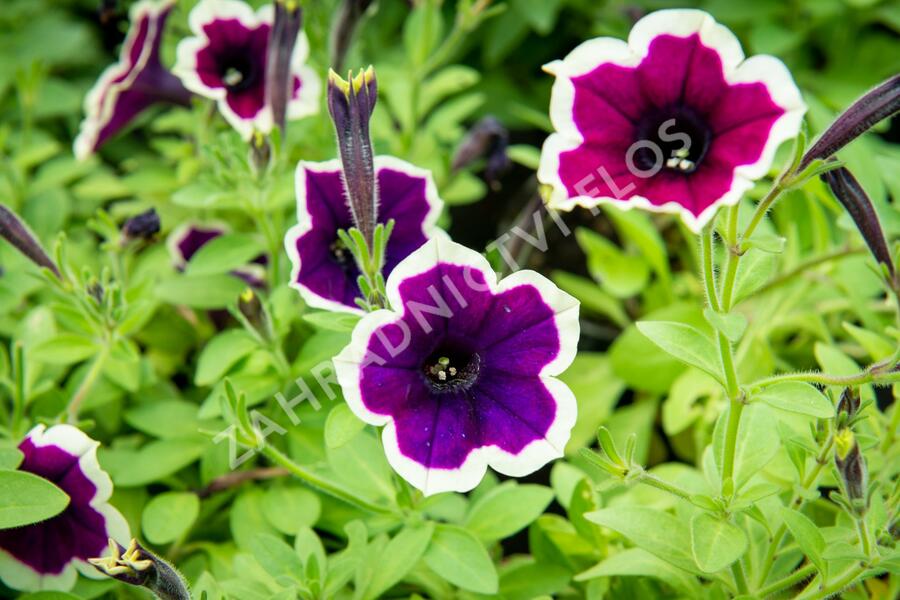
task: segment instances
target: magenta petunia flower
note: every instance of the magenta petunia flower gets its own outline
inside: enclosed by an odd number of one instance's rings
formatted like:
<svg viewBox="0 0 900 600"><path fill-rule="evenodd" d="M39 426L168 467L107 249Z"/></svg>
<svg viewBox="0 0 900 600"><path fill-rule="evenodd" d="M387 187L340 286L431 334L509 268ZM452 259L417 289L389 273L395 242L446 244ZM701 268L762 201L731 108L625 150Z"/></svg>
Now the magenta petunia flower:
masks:
<svg viewBox="0 0 900 600"><path fill-rule="evenodd" d="M108 503L112 490L112 481L99 465L96 455L98 443L73 426L63 424L47 428L42 425L35 427L18 446L24 457L20 469L40 476L52 482L70 497L69 504L61 513L47 520L20 528L0 531L0 579L14 589L25 591L44 589L69 590L74 584L79 571L90 577L97 577L97 572L86 560L106 553L109 538L126 544L130 537L129 527L122 515Z"/></svg>
<svg viewBox="0 0 900 600"><path fill-rule="evenodd" d="M555 377L568 367L575 355L579 333L578 302L538 273L523 269L498 282L488 262L481 254L438 236L411 254L393 270L387 281L387 294L392 310L380 310L365 315L354 330L350 344L334 359L336 374L349 407L359 418L372 425L384 425L383 440L388 461L400 475L427 495L444 491L468 491L480 483L488 465L506 475L525 476L562 454L576 418L576 402L570 389Z"/></svg>
<svg viewBox="0 0 900 600"><path fill-rule="evenodd" d="M85 159L147 108L156 103L165 102L188 106L191 94L172 73L161 65L159 51L166 20L174 5L174 0L143 0L133 5L130 14L131 25L120 53L119 61L107 68L85 98L84 106L85 116L74 144L74 153L80 159Z"/></svg>
<svg viewBox="0 0 900 600"><path fill-rule="evenodd" d="M678 213L696 231L712 217L717 206L735 204L754 181L769 172L778 145L797 135L806 106L789 72L779 59L763 55L746 58L736 37L705 12L697 10L663 10L649 14L634 25L627 42L611 38L597 38L581 44L563 60L552 62L544 68L556 76L549 112L556 132L545 141L538 173L539 180L551 187L549 205L568 211L578 204L589 208L606 201L623 207L638 206L654 211Z"/></svg>
<svg viewBox="0 0 900 600"><path fill-rule="evenodd" d="M191 259L201 248L214 239L229 232L229 228L225 223L213 222L203 224L188 222L177 227L169 236L166 243L173 265L178 271L183 271ZM257 288L264 287L266 274L265 267L268 262L266 255L261 255L248 264L240 267L230 273L244 280L247 284Z"/></svg>
<svg viewBox="0 0 900 600"><path fill-rule="evenodd" d="M338 229L347 230L354 226L340 160L317 163L302 162L297 166L296 179L298 223L287 232L284 245L293 265L291 283L310 306L330 310L361 312L354 299L362 297L356 280L360 274L352 255L338 238ZM443 205L430 173L394 157L380 156L373 159L378 197L378 221L385 223L394 218L395 224L387 245L383 273L387 276L398 263L423 244L436 232L435 224Z"/></svg>
<svg viewBox="0 0 900 600"><path fill-rule="evenodd" d="M216 100L220 111L229 123L246 139L256 130L267 133L273 126L272 113L266 102L266 70L269 39L273 21L273 6L266 5L254 13L250 6L238 0L201 0L189 14L190 28L195 35L180 42L177 49L177 58L174 70L187 88L200 95ZM300 32L292 54L291 67L293 86L292 96L287 106L286 119L297 119L317 112L320 89L320 83L314 72L304 64L309 52L308 42L304 33Z"/></svg>

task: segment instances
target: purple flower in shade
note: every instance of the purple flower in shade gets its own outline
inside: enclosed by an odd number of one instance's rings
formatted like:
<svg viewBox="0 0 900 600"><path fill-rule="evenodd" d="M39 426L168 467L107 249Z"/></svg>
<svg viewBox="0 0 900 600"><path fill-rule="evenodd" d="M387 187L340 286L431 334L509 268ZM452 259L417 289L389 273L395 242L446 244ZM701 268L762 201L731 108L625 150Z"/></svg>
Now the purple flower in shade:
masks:
<svg viewBox="0 0 900 600"><path fill-rule="evenodd" d="M178 271L183 271L191 259L201 248L214 239L229 232L229 227L225 223L215 222L203 224L192 223L188 222L178 227L169 235L166 244L174 266ZM231 273L243 280L250 286L260 288L265 286L265 266L268 262L266 256L262 255L256 258L253 262L233 270Z"/></svg>
<svg viewBox="0 0 900 600"><path fill-rule="evenodd" d="M360 273L351 253L338 238L338 230L354 227L340 161L332 160L318 163L300 162L296 174L296 184L298 223L289 230L285 238L285 246L292 263L291 286L298 290L306 303L312 307L339 311L362 312L355 302L361 295L357 281ZM383 272L386 277L398 263L423 244L436 232L435 224L443 205L430 173L394 157L380 156L373 159L379 199L378 220L384 223L394 218L395 224L386 248Z"/></svg>
<svg viewBox="0 0 900 600"><path fill-rule="evenodd" d="M624 207L639 206L653 211L678 213L691 228L698 231L711 218L720 204L735 204L754 181L768 173L778 145L797 134L806 108L787 68L775 57L759 55L746 59L735 35L702 10L661 10L642 18L632 29L627 42L611 38L597 38L581 44L563 60L550 63L544 68L556 76L551 99L550 115L556 132L545 141L537 177L551 188L549 205L569 211L576 205L591 207L606 201Z"/></svg>
<svg viewBox="0 0 900 600"><path fill-rule="evenodd" d="M350 409L367 424L384 425L383 438L386 455L396 472L427 495L444 491L467 491L478 485L488 465L505 475L525 476L562 454L576 418L576 402L570 389L556 378L574 359L579 332L578 302L534 271L521 270L499 282L484 256L439 236L415 251L395 268L387 280L387 295L393 310L379 310L365 315L354 329L351 342L334 360L336 375Z"/></svg>
<svg viewBox="0 0 900 600"><path fill-rule="evenodd" d="M247 140L255 130L267 133L273 126L273 117L266 101L266 71L269 39L273 21L273 6L268 4L255 12L246 4L237 0L201 0L189 14L189 25L195 36L179 42L174 70L188 89L200 95L216 100L223 117ZM292 54L291 71L293 77L292 96L287 105L287 120L297 119L317 112L320 89L320 83L314 72L304 64L309 51L308 41L304 33L300 32Z"/></svg>
<svg viewBox="0 0 900 600"><path fill-rule="evenodd" d="M18 447L24 456L20 469L40 476L52 482L70 497L69 505L60 513L49 519L17 529L0 530L0 578L10 587L20 590L57 589L68 590L74 585L78 572L90 577L98 577L97 572L86 560L106 553L109 538L126 544L130 537L129 527L122 515L108 503L112 490L111 478L100 468L96 455L98 443L71 425L55 425L49 429L40 424L30 432Z"/></svg>
<svg viewBox="0 0 900 600"><path fill-rule="evenodd" d="M174 0L144 0L133 5L130 15L131 26L122 47L119 61L107 68L85 98L84 107L86 115L74 144L74 153L80 159L85 159L145 109L156 103L163 102L189 106L191 94L172 73L162 66L159 55L159 49L166 20L174 5Z"/></svg>

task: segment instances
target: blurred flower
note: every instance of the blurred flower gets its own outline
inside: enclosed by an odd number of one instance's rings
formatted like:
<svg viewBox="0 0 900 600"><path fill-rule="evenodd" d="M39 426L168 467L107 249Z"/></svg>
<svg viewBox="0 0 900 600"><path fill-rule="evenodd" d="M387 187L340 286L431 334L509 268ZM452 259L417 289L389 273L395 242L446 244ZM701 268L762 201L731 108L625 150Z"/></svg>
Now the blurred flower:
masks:
<svg viewBox="0 0 900 600"><path fill-rule="evenodd" d="M351 72L345 81L333 71L329 72L327 91L329 112L335 127L347 198L353 223L361 232L371 251L374 230L378 220L378 205L379 195L375 183L374 157L369 129L369 124L377 99L377 83L374 70L371 66L360 72L354 77Z"/></svg>
<svg viewBox="0 0 900 600"><path fill-rule="evenodd" d="M360 273L353 256L338 237L338 230L347 230L355 225L347 200L347 191L339 160L318 163L302 162L297 166L296 182L298 224L290 229L285 238L285 246L292 263L291 285L298 290L306 303L313 307L340 311L361 312L354 300L361 296L357 281ZM435 224L443 205L430 173L394 157L381 156L374 159L378 193L384 199L378 219L385 223L393 218L395 224L387 244L383 273L387 276L399 262L427 241L436 231Z"/></svg>
<svg viewBox="0 0 900 600"><path fill-rule="evenodd" d="M109 539L109 556L89 559L90 563L101 573L130 585L146 587L162 600L190 600L191 596L185 582L179 573L168 563L142 547L135 538L131 540L127 549L123 547L114 540Z"/></svg>
<svg viewBox="0 0 900 600"><path fill-rule="evenodd" d="M853 220L864 240L878 263L882 263L886 266L891 277L893 286L897 287L894 264L880 223L876 212L869 198L859 183L849 170L844 167L840 167L826 172L820 178L828 185L832 192Z"/></svg>
<svg viewBox="0 0 900 600"><path fill-rule="evenodd" d="M152 208L144 212L129 218L124 224L122 228L123 237L125 241L140 240L148 240L153 238L160 230L161 225L159 216L154 208Z"/></svg>
<svg viewBox="0 0 900 600"><path fill-rule="evenodd" d="M510 162L507 152L509 141L509 132L497 119L491 116L487 116L480 120L470 131L457 150L454 156L451 169L455 172L463 168L479 158L486 157L485 178L492 186L497 186L500 176L508 169Z"/></svg>
<svg viewBox="0 0 900 600"><path fill-rule="evenodd" d="M133 5L130 15L131 26L121 50L119 62L107 68L85 98L84 106L85 116L74 144L74 152L77 158L84 160L147 108L157 103L171 103L187 106L190 102L190 93L173 74L163 67L160 61L159 50L166 20L174 5L174 0L143 0Z"/></svg>
<svg viewBox="0 0 900 600"><path fill-rule="evenodd" d="M261 8L255 13L246 3L236 0L201 0L189 14L189 23L194 36L181 41L178 46L176 64L173 70L181 79L186 87L198 94L216 100L220 111L229 123L247 140L255 130L266 133L272 129L273 122L271 111L266 102L266 81L268 49L273 20L273 8L271 4ZM291 98L287 105L287 119L297 119L317 112L320 84L313 71L304 64L309 51L307 37L300 31L290 60L292 80Z"/></svg>
<svg viewBox="0 0 900 600"><path fill-rule="evenodd" d="M568 387L556 378L573 360L579 335L578 302L534 271L521 270L499 282L484 256L439 236L418 249L397 266L387 280L387 294L392 310L381 310L365 315L355 328L349 345L334 359L336 375L350 409L367 424L384 425L383 439L388 461L399 474L427 495L444 491L468 491L480 482L488 465L506 475L525 476L562 454L576 418L576 400Z"/></svg>
<svg viewBox="0 0 900 600"><path fill-rule="evenodd" d="M74 585L78 572L96 577L95 570L85 561L103 553L109 538L124 542L130 538L129 528L123 516L108 503L112 490L112 483L108 475L100 468L96 455L98 443L73 426L63 424L47 428L42 425L35 427L18 446L24 457L20 469L50 480L70 497L69 504L61 513L47 520L15 529L0 530L0 578L9 586L18 590L58 589L67 590Z"/></svg>
<svg viewBox="0 0 900 600"><path fill-rule="evenodd" d="M337 71L341 71L355 31L363 14L368 10L374 0L344 0L341 4L332 26L329 45L333 68Z"/></svg>
<svg viewBox="0 0 900 600"><path fill-rule="evenodd" d="M268 48L266 79L266 101L271 110L274 124L283 130L285 126L287 105L293 94L294 77L291 73L291 62L293 53L302 25L302 9L299 4L300 0L276 0L274 22L271 32Z"/></svg>
<svg viewBox="0 0 900 600"><path fill-rule="evenodd" d="M798 167L800 171L816 159L827 159L847 144L880 121L900 111L900 74L897 74L864 95L838 117L811 147L807 150Z"/></svg>
<svg viewBox="0 0 900 600"><path fill-rule="evenodd" d="M181 225L170 234L166 244L174 266L178 271L183 271L191 259L201 248L214 239L230 231L226 224L217 222L202 224L193 223L189 222ZM265 286L265 266L268 262L266 255L261 255L251 263L234 270L232 274L242 279L249 285L259 288Z"/></svg>
<svg viewBox="0 0 900 600"><path fill-rule="evenodd" d="M564 59L547 64L544 69L556 76L549 113L556 131L544 143L538 177L551 188L549 205L569 211L576 205L591 207L603 202L680 214L688 226L697 231L711 218L720 204L735 204L753 181L767 174L779 144L797 135L806 106L784 63L771 56L756 56L746 59L735 35L700 10L661 10L642 18L632 29L627 43L611 38L597 38L581 44Z"/></svg>

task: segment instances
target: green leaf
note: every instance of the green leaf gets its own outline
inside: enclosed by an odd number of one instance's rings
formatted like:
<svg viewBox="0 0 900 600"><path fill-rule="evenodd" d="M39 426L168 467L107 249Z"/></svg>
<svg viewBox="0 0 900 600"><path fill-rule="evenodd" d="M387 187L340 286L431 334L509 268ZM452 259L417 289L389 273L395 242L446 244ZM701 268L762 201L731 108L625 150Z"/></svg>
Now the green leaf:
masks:
<svg viewBox="0 0 900 600"><path fill-rule="evenodd" d="M71 593L59 591L37 591L19 596L19 600L81 600L82 597Z"/></svg>
<svg viewBox="0 0 900 600"><path fill-rule="evenodd" d="M358 433L364 429L365 423L358 418L349 408L346 404L337 404L329 413L326 421L324 434L326 446L330 448L337 448L343 445L355 437Z"/></svg>
<svg viewBox="0 0 900 600"><path fill-rule="evenodd" d="M691 520L691 547L693 556L700 569L707 573L715 573L727 567L740 558L746 551L748 547L748 541L744 531L729 521L723 520L704 512L695 515Z"/></svg>
<svg viewBox="0 0 900 600"><path fill-rule="evenodd" d="M314 311L303 314L302 319L318 329L340 332L351 332L360 319L358 315L354 314L325 311Z"/></svg>
<svg viewBox="0 0 900 600"><path fill-rule="evenodd" d="M523 560L519 562L510 562L503 566L500 576L500 596L506 600L532 600L538 598L545 598L554 597L565 589L571 578L570 571L562 566L542 563L530 560Z"/></svg>
<svg viewBox="0 0 900 600"><path fill-rule="evenodd" d="M651 577L656 578L672 586L690 598L696 598L701 597L701 590L696 578L689 573L669 563L640 548L630 548L614 554L593 567L575 576L575 581L587 581L601 577L625 576L640 577Z"/></svg>
<svg viewBox="0 0 900 600"><path fill-rule="evenodd" d="M695 328L681 323L660 321L640 321L635 324L640 332L663 350L684 363L698 368L720 381L722 369L718 357L717 351L712 341ZM640 360L639 356L634 359Z"/></svg>
<svg viewBox="0 0 900 600"><path fill-rule="evenodd" d="M424 64L441 39L443 31L443 22L439 4L436 0L424 0L418 2L405 23L403 33L403 40L406 52L413 66L418 67Z"/></svg>
<svg viewBox="0 0 900 600"><path fill-rule="evenodd" d="M581 302L582 309L609 318L612 322L621 327L626 327L630 322L629 318L622 305L622 301L613 297L593 281L561 270L554 270L551 275L552 280L562 289L575 297Z"/></svg>
<svg viewBox="0 0 900 600"><path fill-rule="evenodd" d="M383 552L377 558L377 566L363 596L364 600L371 600L377 598L404 578L423 556L432 538L435 528L434 522L427 522L416 526L406 526L387 544Z"/></svg>
<svg viewBox="0 0 900 600"><path fill-rule="evenodd" d="M262 499L262 509L268 522L282 533L289 535L296 535L301 528L312 527L319 519L321 512L321 502L318 496L310 490L296 486L277 485L267 489Z"/></svg>
<svg viewBox="0 0 900 600"><path fill-rule="evenodd" d="M148 443L138 450L119 451L107 450L101 455L101 461L105 466L107 457L114 457L114 464L107 467L116 486L127 487L142 486L162 479L178 471L197 460L208 447L209 440L193 437L159 440Z"/></svg>
<svg viewBox="0 0 900 600"><path fill-rule="evenodd" d="M542 514L553 498L553 491L547 487L530 484L520 485L513 480L497 486L481 497L472 506L463 525L486 543L508 537L526 527ZM515 506L515 511L509 508Z"/></svg>
<svg viewBox="0 0 900 600"><path fill-rule="evenodd" d="M55 336L35 346L28 352L31 359L51 364L67 365L83 361L95 355L99 349L99 345L92 339L81 335L65 333Z"/></svg>
<svg viewBox="0 0 900 600"><path fill-rule="evenodd" d="M447 97L457 94L475 85L481 78L479 71L470 67L462 65L450 65L435 73L422 84L419 100L418 114L425 115Z"/></svg>
<svg viewBox="0 0 900 600"><path fill-rule="evenodd" d="M641 257L627 254L613 243L591 230L584 228L579 228L576 232L576 238L579 245L587 256L587 263L588 269L593 278L600 282L604 289L614 296L620 298L627 298L635 295L644 289L648 281L649 273L647 262Z"/></svg>
<svg viewBox="0 0 900 600"><path fill-rule="evenodd" d="M883 336L871 331L856 326L851 323L844 322L843 326L848 333L864 348L873 361L879 361L888 357L894 352L894 343Z"/></svg>
<svg viewBox="0 0 900 600"><path fill-rule="evenodd" d="M454 525L438 524L430 545L424 556L425 562L431 570L451 583L465 590L485 594L495 594L498 590L498 577L494 564L483 545L471 532Z"/></svg>
<svg viewBox="0 0 900 600"><path fill-rule="evenodd" d="M218 334L207 343L200 354L194 380L195 384L199 386L207 386L218 382L240 360L259 347L259 343L246 331L242 329L231 329Z"/></svg>
<svg viewBox="0 0 900 600"><path fill-rule="evenodd" d="M204 422L197 417L199 408L196 404L179 400L157 400L143 402L125 411L124 421L137 430L157 438L166 439L189 436L196 434Z"/></svg>
<svg viewBox="0 0 900 600"><path fill-rule="evenodd" d="M46 520L62 512L69 504L69 496L54 484L46 479L25 471L1 470L0 475L0 529L14 528Z"/></svg>
<svg viewBox="0 0 900 600"><path fill-rule="evenodd" d="M250 234L233 233L219 236L206 243L192 256L185 269L186 274L190 276L197 276L227 273L235 269L246 265L265 252L264 246L258 237Z"/></svg>
<svg viewBox="0 0 900 600"><path fill-rule="evenodd" d="M604 206L604 211L612 220L621 238L632 243L639 249L653 269L665 284L669 284L670 276L669 261L665 243L648 215L641 211L631 210L621 210L609 204Z"/></svg>
<svg viewBox="0 0 900 600"><path fill-rule="evenodd" d="M784 507L782 513L785 524L804 553L823 575L827 576L827 564L822 555L826 547L826 542L818 526L803 514L793 509Z"/></svg>
<svg viewBox="0 0 900 600"><path fill-rule="evenodd" d="M781 444L777 426L778 420L766 404L754 403L744 407L738 430L734 464L734 482L738 490L772 460L781 448ZM713 434L713 449L716 468L720 474L724 452L726 429L725 425L728 415L726 410L719 418Z"/></svg>
<svg viewBox="0 0 900 600"><path fill-rule="evenodd" d="M212 275L192 276L181 275L159 282L155 288L156 295L161 300L172 304L204 309L222 308L237 301L238 296L246 287L246 283L238 277L227 274L216 274Z"/></svg>
<svg viewBox="0 0 900 600"><path fill-rule="evenodd" d="M808 383L787 381L769 386L753 394L752 400L763 402L774 408L819 418L830 418L834 416L835 409L831 401L816 388Z"/></svg>
<svg viewBox="0 0 900 600"><path fill-rule="evenodd" d="M329 466L338 479L355 492L364 497L372 499L383 498L395 498L395 489L392 481L393 473L387 462L380 444L373 435L361 434L354 437L338 448L325 447Z"/></svg>
<svg viewBox="0 0 900 600"><path fill-rule="evenodd" d="M165 492L152 498L145 507L142 514L141 524L142 530L148 541L154 544L167 544L175 541L187 532L194 523L199 513L200 502L196 494L185 492Z"/></svg>
<svg viewBox="0 0 900 600"><path fill-rule="evenodd" d="M285 577L299 581L303 572L303 565L299 555L280 537L267 533L257 533L250 540L248 549L252 552L253 556L269 575L276 578Z"/></svg>
<svg viewBox="0 0 900 600"><path fill-rule="evenodd" d="M585 519L618 532L640 548L675 566L699 575L698 568L690 552L690 530L686 523L673 515L650 508L630 505L625 505L604 509L586 514Z"/></svg>
<svg viewBox="0 0 900 600"><path fill-rule="evenodd" d="M0 470L16 470L22 462L24 455L18 448L10 447L0 447Z"/></svg>
<svg viewBox="0 0 900 600"><path fill-rule="evenodd" d="M748 324L745 316L739 313L723 313L715 311L707 307L704 311L704 315L706 319L715 329L723 334L729 341L736 342L740 340Z"/></svg>

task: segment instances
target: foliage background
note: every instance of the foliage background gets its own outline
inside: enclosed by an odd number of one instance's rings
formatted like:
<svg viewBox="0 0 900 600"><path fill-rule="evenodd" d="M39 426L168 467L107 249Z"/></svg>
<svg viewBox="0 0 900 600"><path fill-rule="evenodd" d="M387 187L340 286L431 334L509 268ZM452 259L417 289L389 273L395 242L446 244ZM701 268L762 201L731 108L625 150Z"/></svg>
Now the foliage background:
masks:
<svg viewBox="0 0 900 600"><path fill-rule="evenodd" d="M163 235L189 220L221 219L246 237L232 241L242 252L281 249L281 235L294 220L292 176L282 172L264 202L246 202L253 192L243 145L202 102L192 110L150 111L133 131L108 143L97 157L80 164L70 154L84 95L103 68L115 59L124 24L99 25L93 0L5 0L0 16L0 198L24 218L49 249L64 232L67 258L84 284L118 282L121 299L97 322L86 321L9 246L0 246L0 370L6 439L17 441L34 422L58 419L105 347L109 353L82 409L83 426L105 445L100 457L117 487L113 501L128 517L134 534L174 562L199 589L250 599L292 594L297 578L349 584L358 597L407 596L413 590L439 598L489 591L497 572L500 596L628 597L711 596L716 593L645 558L579 581L572 578L626 546L621 537L582 518L587 510L633 504L678 511L672 499L652 489L603 486L604 476L579 456L578 449L593 445L597 425L606 425L619 443L637 433L636 459L671 481L703 487L700 455L726 402L709 378L666 355L635 330L637 318L682 320L705 330L695 237L670 217L608 211L596 219L581 211L563 217L575 235L565 235L548 221L549 252L531 252L527 262L583 301L582 351L565 377L578 397L580 414L567 457L522 482L501 484L492 474L468 497L450 494L415 504L406 517L407 529L427 517L459 553L429 550L395 588L387 561L398 548L396 522L366 514L281 476L214 491L208 486L229 473L227 444L212 444L210 436L224 427L221 399L225 375L264 413L289 431L271 442L286 454L359 496L378 502L404 502L405 486L390 472L373 431L357 428L341 402L322 398L323 410L302 407L300 426L291 425L272 399L275 392L296 393L291 380L303 376L313 386L310 368L339 351L349 336L339 322L312 316L286 285L286 256L274 261L268 304L287 365L225 313L243 287L212 255L191 276L175 273L163 242L129 251L117 250L112 229L89 225L102 207L116 223L153 206L162 217ZM533 198L538 149L550 128L547 113L552 78L539 68L597 34L626 37L634 18L673 3L578 0L506 0L504 10L467 34L444 60L433 61L453 27L457 6L449 0L441 5L382 0L364 19L346 65L375 64L381 94L373 128L376 149L433 170L442 196L451 207L441 220L456 240L479 249L507 230ZM788 238L784 253L748 256L738 287L750 327L737 351L742 380L750 380L786 369L856 370L893 350L886 329L894 319L852 224L817 180L782 201L765 227ZM805 95L812 135L867 89L900 70L900 3L889 0L716 0L697 4L738 33L747 54L772 53L785 60ZM840 153L876 204L889 239L900 235L900 219L890 199L900 198L900 129L885 124ZM469 125L491 114L511 130L511 169L492 187L481 176L481 163L453 174L451 160ZM334 157L332 130L324 113L289 125L286 163ZM328 66L328 34L337 2L307 0L305 12L314 68L323 76ZM776 429L758 432L756 451L773 459L765 473L790 494L793 471ZM73 593L85 598L139 594L111 582L81 580ZM192 2L182 1L169 23L164 52L170 66ZM17 388L11 353L21 343L28 368L24 388ZM24 393L24 416L11 409L16 389ZM888 388L876 396L882 411L894 400ZM241 470L270 466L267 458L257 457ZM330 559L310 561L322 545ZM808 260L830 258L808 270ZM602 483L596 494L586 480Z"/></svg>

